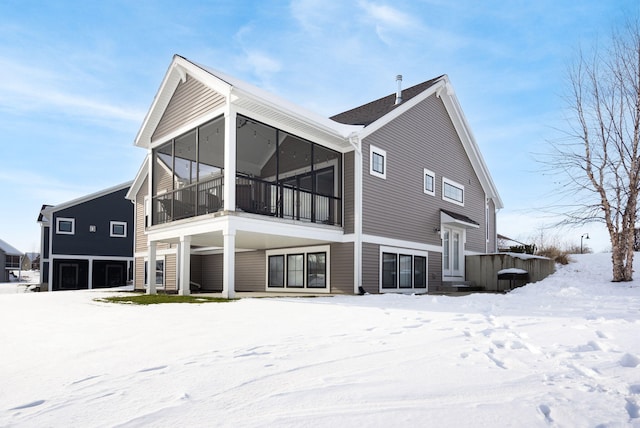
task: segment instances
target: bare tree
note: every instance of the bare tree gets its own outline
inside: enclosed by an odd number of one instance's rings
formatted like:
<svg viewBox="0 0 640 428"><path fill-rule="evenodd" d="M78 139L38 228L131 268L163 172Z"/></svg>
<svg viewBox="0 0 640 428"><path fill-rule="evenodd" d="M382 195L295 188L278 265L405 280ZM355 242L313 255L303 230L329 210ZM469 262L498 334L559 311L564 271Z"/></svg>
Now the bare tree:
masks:
<svg viewBox="0 0 640 428"><path fill-rule="evenodd" d="M583 224L596 221L606 225L611 240L613 271L613 281L631 281L633 272L634 230L637 216L638 194L640 182L640 28L637 22L625 24L620 31L614 32L606 49L602 51L597 50L587 58L582 51L569 72L569 94L567 98L570 110L568 140L555 144L551 164L556 170L564 173L566 189L577 202L571 210L564 212L566 224Z"/></svg>

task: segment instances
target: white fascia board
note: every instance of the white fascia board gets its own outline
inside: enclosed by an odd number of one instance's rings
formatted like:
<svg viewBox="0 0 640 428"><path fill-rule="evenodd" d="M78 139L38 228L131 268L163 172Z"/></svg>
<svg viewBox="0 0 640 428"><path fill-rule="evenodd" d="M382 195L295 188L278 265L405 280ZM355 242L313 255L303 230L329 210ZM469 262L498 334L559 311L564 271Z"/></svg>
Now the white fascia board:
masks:
<svg viewBox="0 0 640 428"><path fill-rule="evenodd" d="M172 97L180 82L186 81L187 74L191 76L213 90L222 94L228 100L231 87L228 83L213 75L201 67L189 61L182 57L175 55L167 71L158 91L135 139L134 144L139 147L148 148L151 143L151 137Z"/></svg>
<svg viewBox="0 0 640 428"><path fill-rule="evenodd" d="M98 198L123 189L130 187L134 181L128 181L128 182L117 185L85 196L53 206L44 209L42 212L45 216L55 212L74 206L78 205L91 200Z"/></svg>
<svg viewBox="0 0 640 428"><path fill-rule="evenodd" d="M209 67L198 65L201 69L205 70L211 75L230 85L232 94L238 97L236 99L249 98L258 103L273 109L313 127L323 132L344 138L348 137L352 133L364 127L357 125L348 125L337 122L311 111L303 107L247 82L229 75L220 71Z"/></svg>
<svg viewBox="0 0 640 428"><path fill-rule="evenodd" d="M261 105L279 112L282 114L331 136L346 140L354 132L359 132L364 126L342 124L305 109L302 107L261 90L258 92L248 91L242 88L234 87L233 92L240 98L248 98Z"/></svg>
<svg viewBox="0 0 640 428"><path fill-rule="evenodd" d="M445 86L447 82L447 76L445 75L438 81L421 93L415 96L408 101L404 102L399 106L379 119L364 128L359 134L361 140L388 124L390 122L429 97Z"/></svg>
<svg viewBox="0 0 640 428"><path fill-rule="evenodd" d="M148 175L148 171L149 153L144 159L142 164L139 169L125 197L127 200L135 201L137 194L145 180Z"/></svg>
<svg viewBox="0 0 640 428"><path fill-rule="evenodd" d="M503 208L503 204L486 164L457 98L452 86L447 80L446 85L438 91L437 95L441 98L459 136L475 171L479 178L482 186L489 198L493 200L497 209Z"/></svg>

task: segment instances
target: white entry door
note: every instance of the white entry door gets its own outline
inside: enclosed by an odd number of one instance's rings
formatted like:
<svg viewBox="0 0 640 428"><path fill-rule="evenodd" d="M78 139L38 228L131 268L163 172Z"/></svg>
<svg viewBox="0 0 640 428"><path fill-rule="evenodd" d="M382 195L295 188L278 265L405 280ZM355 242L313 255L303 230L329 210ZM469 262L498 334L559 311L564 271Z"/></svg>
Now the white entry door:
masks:
<svg viewBox="0 0 640 428"><path fill-rule="evenodd" d="M442 230L443 252L442 261L443 259L443 277L464 277L463 241L462 230L454 227L443 227Z"/></svg>

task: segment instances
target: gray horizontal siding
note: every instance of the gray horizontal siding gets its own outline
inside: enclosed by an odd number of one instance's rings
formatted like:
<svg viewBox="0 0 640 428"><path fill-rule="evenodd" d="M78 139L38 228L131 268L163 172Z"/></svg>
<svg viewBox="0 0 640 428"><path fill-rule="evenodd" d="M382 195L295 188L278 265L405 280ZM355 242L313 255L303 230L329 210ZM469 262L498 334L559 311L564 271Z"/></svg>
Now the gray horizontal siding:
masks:
<svg viewBox="0 0 640 428"><path fill-rule="evenodd" d="M331 293L338 294L354 294L354 266L353 259L354 243L335 243L330 245L330 275Z"/></svg>
<svg viewBox="0 0 640 428"><path fill-rule="evenodd" d="M207 87L199 81L187 75L186 82L180 82L164 112L163 115L152 136L152 140L158 139L168 134L172 131L200 117L225 103L224 96Z"/></svg>
<svg viewBox="0 0 640 428"><path fill-rule="evenodd" d="M364 243L362 250L362 286L368 293L379 293L379 245Z"/></svg>
<svg viewBox="0 0 640 428"><path fill-rule="evenodd" d="M355 191L354 172L355 152L352 151L345 154L344 157L344 192L343 196L344 216L343 227L346 234L354 233L354 218L355 208L354 204L355 198Z"/></svg>
<svg viewBox="0 0 640 428"><path fill-rule="evenodd" d="M441 240L434 230L440 226L440 209L444 208L467 216L481 224L481 228L468 231L466 250L485 251L485 211L484 192L441 100L433 95L363 140L363 233L419 242L441 246ZM386 179L377 178L369 173L369 154L370 144L387 151L387 164ZM465 207L442 200L442 176L463 185L465 189ZM423 190L423 171L424 167L435 173L435 196L426 195Z"/></svg>
<svg viewBox="0 0 640 428"><path fill-rule="evenodd" d="M235 270L235 290L238 291L248 292L265 291L266 287L266 260L264 251L253 251L249 252L236 253Z"/></svg>
<svg viewBox="0 0 640 428"><path fill-rule="evenodd" d="M241 292L260 291L265 291L265 258L264 251L246 252L236 253L235 258L235 291ZM222 291L223 287L223 254L209 255L201 256L201 265L202 289L208 291Z"/></svg>
<svg viewBox="0 0 640 428"><path fill-rule="evenodd" d="M429 252L428 257L428 291L434 291L438 290L442 283L442 253L433 252Z"/></svg>

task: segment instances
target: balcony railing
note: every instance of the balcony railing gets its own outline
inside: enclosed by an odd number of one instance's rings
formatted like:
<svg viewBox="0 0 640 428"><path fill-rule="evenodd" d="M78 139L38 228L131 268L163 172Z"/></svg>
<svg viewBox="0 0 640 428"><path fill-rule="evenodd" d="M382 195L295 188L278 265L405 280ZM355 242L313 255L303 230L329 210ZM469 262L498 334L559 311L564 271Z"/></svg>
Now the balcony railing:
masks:
<svg viewBox="0 0 640 428"><path fill-rule="evenodd" d="M288 185L275 183L240 174L236 175L236 210L262 215L323 224L342 225L342 198L307 191ZM153 197L153 224L162 224L168 222L215 212L223 209L223 176L210 180L201 182Z"/></svg>
<svg viewBox="0 0 640 428"><path fill-rule="evenodd" d="M5 267L8 269L19 269L20 267L20 256L7 255L6 258L5 263Z"/></svg>

